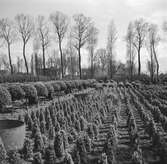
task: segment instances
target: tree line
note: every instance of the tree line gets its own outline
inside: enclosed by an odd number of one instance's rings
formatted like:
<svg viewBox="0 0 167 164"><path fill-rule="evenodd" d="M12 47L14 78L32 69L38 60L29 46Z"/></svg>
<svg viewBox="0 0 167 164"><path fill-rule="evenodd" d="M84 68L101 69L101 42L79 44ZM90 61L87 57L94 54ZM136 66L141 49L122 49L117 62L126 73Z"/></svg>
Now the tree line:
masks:
<svg viewBox="0 0 167 164"><path fill-rule="evenodd" d="M2 46L6 46L8 53L8 58L11 74L14 74L11 46L13 44L19 40L23 43L22 51L23 59L17 58L17 65L19 68L20 63L24 61L24 65L26 69L26 74L30 73L27 59L26 48L28 42L33 38L33 47L36 68L40 63L44 75L46 75L46 66L60 65L60 75L62 79L65 75L67 64L69 67L70 72L79 72L80 79L82 76L81 59L82 47L88 51L90 64L89 65L91 77L94 77L94 74L100 69L101 74L107 74L110 79L116 73L121 65L116 62L115 55L115 47L118 37L118 33L113 19L108 25L107 43L105 48L97 48L98 37L99 31L92 19L82 14L75 14L71 22L68 16L61 12L58 11L50 14L49 19L41 15L37 16L35 19L29 15L19 14L15 16L14 20L10 20L9 18L4 18L0 19L0 39L2 42ZM159 63L157 55L158 47L161 40L159 32L158 25L150 23L141 18L129 23L126 34L124 38L127 48L127 56L126 69L131 80L135 74L141 75L141 51L144 47L148 51L149 59L147 63L147 67L150 74L151 82L155 77L158 82L159 70ZM54 57L49 57L46 62L46 51L51 44L58 46L59 52L59 59L58 63L55 63ZM167 23L163 22L163 28L164 32L167 32ZM42 57L39 61L38 52L40 48L42 53ZM135 60L137 59L137 70ZM67 54L70 56L67 61ZM6 63L4 59L0 61ZM66 42L65 49L64 46ZM77 65L77 67L73 67Z"/></svg>

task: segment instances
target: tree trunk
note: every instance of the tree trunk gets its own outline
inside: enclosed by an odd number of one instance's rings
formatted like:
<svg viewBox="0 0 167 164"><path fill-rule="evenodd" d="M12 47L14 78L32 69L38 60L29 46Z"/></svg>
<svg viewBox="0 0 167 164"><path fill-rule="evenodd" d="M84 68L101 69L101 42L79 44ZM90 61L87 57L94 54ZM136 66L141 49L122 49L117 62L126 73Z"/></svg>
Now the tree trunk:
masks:
<svg viewBox="0 0 167 164"><path fill-rule="evenodd" d="M93 50L91 48L90 52L91 58L91 78L93 78L94 74L93 61Z"/></svg>
<svg viewBox="0 0 167 164"><path fill-rule="evenodd" d="M82 75L81 64L81 60L80 47L78 49L79 61L79 71L80 79L82 79Z"/></svg>
<svg viewBox="0 0 167 164"><path fill-rule="evenodd" d="M26 70L27 74L29 73L28 66L25 53L25 48L26 44L24 42L23 45L23 56L25 63Z"/></svg>
<svg viewBox="0 0 167 164"><path fill-rule="evenodd" d="M138 53L138 73L139 77L141 73L141 66L140 53L140 48L139 46Z"/></svg>
<svg viewBox="0 0 167 164"><path fill-rule="evenodd" d="M42 48L43 56L43 74L44 76L46 72L45 59L45 46L43 44Z"/></svg>
<svg viewBox="0 0 167 164"><path fill-rule="evenodd" d="M13 73L13 69L11 57L10 50L10 44L8 42L8 53L9 61L11 72L12 75Z"/></svg>
<svg viewBox="0 0 167 164"><path fill-rule="evenodd" d="M38 75L38 56L36 52L35 54L35 75L39 76Z"/></svg>
<svg viewBox="0 0 167 164"><path fill-rule="evenodd" d="M151 66L150 70L151 68L150 73L151 78L150 76L151 79L151 82L153 82L154 72L154 70L153 66L154 68L153 64L154 66L153 60L152 47L151 45L150 49L151 53L150 51L151 55Z"/></svg>
<svg viewBox="0 0 167 164"><path fill-rule="evenodd" d="M110 59L110 79L114 78L113 77L113 73L112 68L113 65L112 64L112 59Z"/></svg>
<svg viewBox="0 0 167 164"><path fill-rule="evenodd" d="M59 38L59 47L61 60L61 78L64 78L63 65L63 55L61 46L61 42Z"/></svg>
<svg viewBox="0 0 167 164"><path fill-rule="evenodd" d="M156 66L157 70L156 68L157 79L157 83L159 80L159 64L156 53L154 43L153 45L153 49L154 57L156 62L157 68Z"/></svg>
<svg viewBox="0 0 167 164"><path fill-rule="evenodd" d="M72 54L70 52L70 60L71 64L70 62L71 66L71 79L74 79L74 71L73 66L74 68L73 64L72 59L73 61L72 56Z"/></svg>

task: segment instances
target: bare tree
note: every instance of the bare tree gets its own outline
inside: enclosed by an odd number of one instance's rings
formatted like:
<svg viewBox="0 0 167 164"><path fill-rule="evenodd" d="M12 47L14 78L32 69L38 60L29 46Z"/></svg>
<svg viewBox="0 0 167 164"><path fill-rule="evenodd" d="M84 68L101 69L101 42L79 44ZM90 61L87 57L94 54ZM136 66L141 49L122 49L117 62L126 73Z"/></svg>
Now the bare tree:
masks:
<svg viewBox="0 0 167 164"><path fill-rule="evenodd" d="M17 62L16 63L17 67L17 71L18 73L21 72L21 60L19 56L17 56Z"/></svg>
<svg viewBox="0 0 167 164"><path fill-rule="evenodd" d="M63 72L64 72L63 69L63 57L62 46L62 42L64 38L68 28L68 19L66 15L58 11L55 13L50 15L50 18L54 26L55 26L55 30L57 34L59 45L59 49L61 57L61 69L62 79L64 75Z"/></svg>
<svg viewBox="0 0 167 164"><path fill-rule="evenodd" d="M3 43L6 43L8 51L8 55L10 67L11 74L13 74L13 68L11 56L11 44L13 44L16 39L16 32L13 25L13 22L6 18L7 19L1 19L0 22L0 35L5 42Z"/></svg>
<svg viewBox="0 0 167 164"><path fill-rule="evenodd" d="M89 30L89 34L87 44L87 48L89 52L90 57L90 61L91 65L90 63L91 67L91 76L93 79L94 73L94 55L95 47L97 44L98 37L97 39L98 34L98 30L92 23L92 25Z"/></svg>
<svg viewBox="0 0 167 164"><path fill-rule="evenodd" d="M102 73L104 73L107 65L107 53L106 49L102 48L98 49L97 50L95 56L95 60L96 60L98 64L101 68Z"/></svg>
<svg viewBox="0 0 167 164"><path fill-rule="evenodd" d="M114 51L115 45L117 38L117 34L116 27L113 20L112 20L109 25L108 31L107 46L108 63L108 69L109 77L112 78L115 71L115 65L113 64L115 63L114 59L115 61L114 56Z"/></svg>
<svg viewBox="0 0 167 164"><path fill-rule="evenodd" d="M49 28L48 23L45 19L44 16L38 16L37 21L37 36L40 42L42 48L43 64L43 72L44 76L46 71L45 55L45 49L49 46L50 42Z"/></svg>
<svg viewBox="0 0 167 164"><path fill-rule="evenodd" d="M79 58L79 69L80 79L82 78L81 61L81 49L86 43L88 39L89 35L89 30L92 24L91 19L88 17L87 17L82 14L77 14L73 16L75 24L73 27L72 31L73 41L74 43L73 44L76 49L77 49Z"/></svg>
<svg viewBox="0 0 167 164"><path fill-rule="evenodd" d="M67 45L67 61L68 65L66 66L69 68L67 68L71 76L71 79L74 79L74 75L77 73L78 69L78 59L77 52L74 46L73 45L73 41L72 32L70 29L70 32L68 36Z"/></svg>
<svg viewBox="0 0 167 164"><path fill-rule="evenodd" d="M135 55L135 49L133 44L134 40L134 37L133 24L130 22L128 26L127 33L125 39L127 47L127 65L130 78L130 80L132 80L134 72L135 64L135 60L134 62L135 58L136 53Z"/></svg>
<svg viewBox="0 0 167 164"><path fill-rule="evenodd" d="M38 76L39 75L38 62L38 53L40 49L41 44L40 43L39 39L35 37L33 40L33 57L32 58L34 66L33 68L34 68L33 74Z"/></svg>
<svg viewBox="0 0 167 164"><path fill-rule="evenodd" d="M157 47L160 41L160 37L158 33L158 28L156 24L150 24L148 30L148 37L150 50L152 63L152 66L154 66L153 63L154 65L154 60L155 58L156 68L156 76L157 74L156 79L158 82L159 78L159 64L157 56L157 52L155 51L157 51Z"/></svg>
<svg viewBox="0 0 167 164"><path fill-rule="evenodd" d="M141 71L141 48L143 47L145 39L147 33L147 29L148 25L144 20L144 19L141 18L137 20L134 23L134 43L133 43L137 51L138 57L138 74L140 77Z"/></svg>
<svg viewBox="0 0 167 164"><path fill-rule="evenodd" d="M27 42L28 42L31 37L33 33L34 28L34 24L32 19L29 15L19 14L15 17L15 18L18 28L18 32L20 33L23 43L23 56L24 60L27 73L27 75L29 71L28 66L28 65L25 52Z"/></svg>

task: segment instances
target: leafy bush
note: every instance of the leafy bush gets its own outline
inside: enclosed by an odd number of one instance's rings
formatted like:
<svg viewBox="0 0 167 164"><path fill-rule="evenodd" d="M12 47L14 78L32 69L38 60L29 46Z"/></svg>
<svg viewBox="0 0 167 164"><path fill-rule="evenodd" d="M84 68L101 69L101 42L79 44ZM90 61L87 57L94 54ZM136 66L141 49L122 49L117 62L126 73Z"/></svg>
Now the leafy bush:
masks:
<svg viewBox="0 0 167 164"><path fill-rule="evenodd" d="M14 164L22 164L23 162L20 157L20 153L19 155L18 151L14 150L10 150L8 153L9 163Z"/></svg>
<svg viewBox="0 0 167 164"><path fill-rule="evenodd" d="M0 163L2 163L7 157L7 153L3 143L0 137Z"/></svg>
<svg viewBox="0 0 167 164"><path fill-rule="evenodd" d="M54 82L51 82L51 84L53 87L55 92L62 90L61 89L60 85L56 82L52 81Z"/></svg>
<svg viewBox="0 0 167 164"><path fill-rule="evenodd" d="M35 89L36 88L38 96L42 96L47 97L48 95L48 91L46 86L41 82L37 82L35 83L34 84Z"/></svg>
<svg viewBox="0 0 167 164"><path fill-rule="evenodd" d="M35 136L34 143L34 150L38 152L42 152L44 147L44 145L42 137L40 132L37 132Z"/></svg>
<svg viewBox="0 0 167 164"><path fill-rule="evenodd" d="M55 164L55 155L54 148L50 146L47 148L46 149L45 156L45 160L44 164Z"/></svg>
<svg viewBox="0 0 167 164"><path fill-rule="evenodd" d="M83 88L85 89L90 86L90 82L87 80L83 80L82 83Z"/></svg>
<svg viewBox="0 0 167 164"><path fill-rule="evenodd" d="M33 143L31 142L34 142L30 139L26 138L25 139L22 151L24 156L24 159L32 159L33 155Z"/></svg>
<svg viewBox="0 0 167 164"><path fill-rule="evenodd" d="M12 97L12 99L13 101L18 100L19 100L25 97L25 93L23 89L21 88L19 84L13 84L8 86L8 90L10 93Z"/></svg>
<svg viewBox="0 0 167 164"><path fill-rule="evenodd" d="M53 99L54 89L50 82L46 82L45 85L48 91L48 97L49 99Z"/></svg>
<svg viewBox="0 0 167 164"><path fill-rule="evenodd" d="M76 88L76 86L75 81L65 81L65 83L67 87L67 89L71 89Z"/></svg>
<svg viewBox="0 0 167 164"><path fill-rule="evenodd" d="M40 152L39 152L35 154L33 158L33 164L42 164L42 156Z"/></svg>
<svg viewBox="0 0 167 164"><path fill-rule="evenodd" d="M4 107L7 105L10 105L12 101L11 98L11 96L7 89L1 86L0 87L0 112L3 112L4 111Z"/></svg>
<svg viewBox="0 0 167 164"><path fill-rule="evenodd" d="M66 164L74 164L73 160L71 156L67 151L65 155L64 162Z"/></svg>
<svg viewBox="0 0 167 164"><path fill-rule="evenodd" d="M38 101L37 91L35 87L33 85L29 84L24 84L21 86L25 93L25 98L27 98L30 105L31 104L36 104Z"/></svg>
<svg viewBox="0 0 167 164"><path fill-rule="evenodd" d="M60 86L60 90L66 90L67 88L66 83L63 81L57 81L56 83Z"/></svg>
<svg viewBox="0 0 167 164"><path fill-rule="evenodd" d="M64 152L64 148L62 134L59 132L57 132L55 136L54 144L54 148L56 155L58 158L63 156Z"/></svg>

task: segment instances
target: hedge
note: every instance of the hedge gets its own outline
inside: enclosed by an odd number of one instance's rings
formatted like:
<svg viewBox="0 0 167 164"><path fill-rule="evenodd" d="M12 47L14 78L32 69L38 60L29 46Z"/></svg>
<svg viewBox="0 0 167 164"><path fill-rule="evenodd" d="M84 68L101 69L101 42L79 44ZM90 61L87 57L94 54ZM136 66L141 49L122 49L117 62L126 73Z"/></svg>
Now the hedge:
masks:
<svg viewBox="0 0 167 164"><path fill-rule="evenodd" d="M25 97L25 93L23 89L21 88L19 84L11 84L13 85L9 85L7 88L11 95L12 99L12 101L19 100Z"/></svg>
<svg viewBox="0 0 167 164"><path fill-rule="evenodd" d="M51 84L53 87L55 92L62 90L61 89L60 85L55 81L52 81Z"/></svg>
<svg viewBox="0 0 167 164"><path fill-rule="evenodd" d="M56 83L60 86L60 90L66 90L67 88L66 83L63 81L56 81Z"/></svg>
<svg viewBox="0 0 167 164"><path fill-rule="evenodd" d="M35 87L33 85L29 84L22 84L21 86L23 89L25 93L25 98L27 98L30 105L31 104L36 104L38 101L37 91Z"/></svg>
<svg viewBox="0 0 167 164"><path fill-rule="evenodd" d="M44 84L46 87L48 91L48 97L49 99L53 99L54 91L54 89L50 82L45 82Z"/></svg>
<svg viewBox="0 0 167 164"><path fill-rule="evenodd" d="M31 104L36 104L38 101L38 97L42 96L46 97L50 99L53 99L54 92L65 91L65 93L69 93L73 90L71 89L79 89L96 86L96 80L92 79L88 79L90 80L76 80L60 81L56 81L40 82L22 83L7 83L1 84L1 89L0 91L2 95L0 98L0 106L4 106L9 103L10 104L9 102L17 100L22 100L20 99L24 98L28 99L28 103Z"/></svg>
<svg viewBox="0 0 167 164"><path fill-rule="evenodd" d="M48 97L48 91L46 86L41 82L38 82L34 83L34 85L35 89L36 88L38 96L41 97L39 96Z"/></svg>
<svg viewBox="0 0 167 164"><path fill-rule="evenodd" d="M12 102L11 96L8 90L4 87L0 86L0 112L4 112L5 108L5 106L10 105Z"/></svg>

